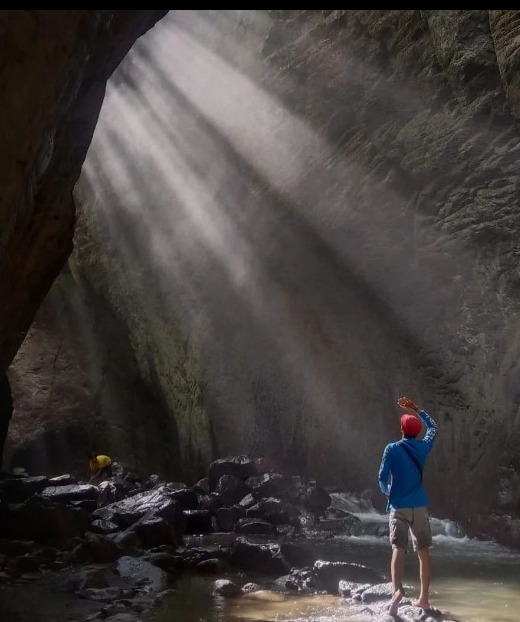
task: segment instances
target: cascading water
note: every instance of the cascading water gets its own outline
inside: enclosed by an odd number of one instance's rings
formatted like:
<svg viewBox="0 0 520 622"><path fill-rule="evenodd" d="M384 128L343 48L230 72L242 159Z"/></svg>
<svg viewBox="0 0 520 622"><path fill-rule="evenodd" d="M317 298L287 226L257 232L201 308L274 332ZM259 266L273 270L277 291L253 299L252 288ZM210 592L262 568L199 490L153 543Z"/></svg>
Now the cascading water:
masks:
<svg viewBox="0 0 520 622"><path fill-rule="evenodd" d="M330 493L332 501L330 507L349 512L361 520L354 528L355 530L355 535L388 535L388 516L377 511L370 502L349 493ZM446 519L432 517L430 519L433 536L445 536L459 539L463 539L466 537L461 527L456 522Z"/></svg>
<svg viewBox="0 0 520 622"><path fill-rule="evenodd" d="M433 535L432 560L433 573L431 595L431 603L460 622L519 622L520 596L518 590L518 569L520 562L520 554L490 541L480 541L467 537L457 524L447 519L432 517L431 522ZM213 579L197 578L183 578L178 586L177 594L164 601L162 609L146 622L170 622L174 613L187 622L243 622L254 620L285 622L360 622L360 613L352 610L344 599L330 595L309 595L265 593L263 598L253 596L234 600L213 597L211 592ZM322 558L332 561L347 561L367 565L388 577L391 551L388 539L388 516L377 511L370 502L348 493L331 493L332 508L349 512L360 520L350 528L350 534L325 537L323 533L309 534L309 540ZM412 599L418 594L418 561L410 548L406 561L405 586ZM199 546L204 543L198 540L193 544Z"/></svg>

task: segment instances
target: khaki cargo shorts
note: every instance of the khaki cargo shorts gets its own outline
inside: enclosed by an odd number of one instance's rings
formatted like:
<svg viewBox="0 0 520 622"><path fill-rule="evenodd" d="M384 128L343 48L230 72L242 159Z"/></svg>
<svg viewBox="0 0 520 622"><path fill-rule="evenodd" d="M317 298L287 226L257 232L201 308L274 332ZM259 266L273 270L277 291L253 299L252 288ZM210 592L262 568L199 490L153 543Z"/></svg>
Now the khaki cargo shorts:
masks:
<svg viewBox="0 0 520 622"><path fill-rule="evenodd" d="M389 516L389 532L390 542L393 548L401 548L406 549L408 544L408 534L411 533L413 547L414 551L432 546L432 538L428 510L426 506L409 508L392 509Z"/></svg>

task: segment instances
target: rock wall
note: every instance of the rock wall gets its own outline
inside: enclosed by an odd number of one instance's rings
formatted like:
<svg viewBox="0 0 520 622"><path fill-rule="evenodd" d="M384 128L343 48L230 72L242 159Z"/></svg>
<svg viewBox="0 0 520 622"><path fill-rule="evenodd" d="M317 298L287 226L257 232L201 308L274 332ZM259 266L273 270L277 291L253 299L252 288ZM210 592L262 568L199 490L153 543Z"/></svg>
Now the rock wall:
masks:
<svg viewBox="0 0 520 622"><path fill-rule="evenodd" d="M0 119L2 123L2 152L0 158L0 183L2 190L0 201L0 265L3 271L0 286L0 374L4 373L21 344L38 308L71 252L75 217L72 191L78 178L97 120L108 78L135 41L168 11L20 10L3 10L0 15L2 46ZM2 427L7 417L0 413Z"/></svg>
<svg viewBox="0 0 520 622"><path fill-rule="evenodd" d="M91 140L105 92L106 81L138 37L154 25L168 11L20 10L3 10L0 16L2 43L1 89L2 151L0 158L0 183L3 190L0 199L0 263L2 270L0 289L0 372L4 372L16 353L42 300L70 254L75 216L72 193Z"/></svg>
<svg viewBox="0 0 520 622"><path fill-rule="evenodd" d="M115 420L126 435L139 424L139 406L129 413L121 394L134 395L130 378L142 383L154 411L139 437L145 444L172 443L180 464L161 463L161 467L197 474L212 456L248 452L264 455L285 468L315 474L326 483L377 492L376 474L382 448L398 434L396 396L405 392L422 404L439 423L440 437L426 474L435 514L457 519L476 531L490 528L483 519L490 511L519 513L520 497L513 489L516 473L515 450L520 434L518 379L518 321L519 146L517 64L518 11L173 11L139 41L113 76L75 196L79 214L68 288L83 300L93 332L78 350L100 344L110 368L94 386L101 390L119 369L119 390L108 403L96 396L90 402L109 428ZM143 452L139 459L148 470L156 468L155 455ZM117 449L126 460L136 449L129 439ZM24 393L22 375L16 393Z"/></svg>

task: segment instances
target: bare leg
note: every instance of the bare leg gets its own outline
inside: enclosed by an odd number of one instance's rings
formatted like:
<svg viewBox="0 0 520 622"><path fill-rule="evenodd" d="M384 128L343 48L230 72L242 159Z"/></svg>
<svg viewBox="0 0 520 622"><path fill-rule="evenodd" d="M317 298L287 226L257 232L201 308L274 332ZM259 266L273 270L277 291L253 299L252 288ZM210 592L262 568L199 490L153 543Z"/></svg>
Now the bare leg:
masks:
<svg viewBox="0 0 520 622"><path fill-rule="evenodd" d="M420 594L416 605L425 609L430 609L429 598L429 591L431 576L431 564L429 548L422 548L417 551L420 567Z"/></svg>
<svg viewBox="0 0 520 622"><path fill-rule="evenodd" d="M390 615L396 615L398 610L399 603L403 597L403 594L401 590L404 573L405 563L405 549L394 547L392 552L391 567L392 589L393 594L391 604L389 610Z"/></svg>

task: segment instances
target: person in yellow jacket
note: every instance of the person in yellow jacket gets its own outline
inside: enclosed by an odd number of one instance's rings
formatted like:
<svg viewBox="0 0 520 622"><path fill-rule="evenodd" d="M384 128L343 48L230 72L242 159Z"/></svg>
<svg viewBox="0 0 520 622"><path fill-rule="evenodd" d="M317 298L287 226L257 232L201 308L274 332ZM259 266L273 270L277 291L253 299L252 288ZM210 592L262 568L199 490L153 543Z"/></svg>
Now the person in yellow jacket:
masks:
<svg viewBox="0 0 520 622"><path fill-rule="evenodd" d="M91 474L91 477L89 481L90 484L96 484L103 480L103 478L111 475L111 470L112 460L109 456L101 454L97 455L92 451L89 455L89 466Z"/></svg>

